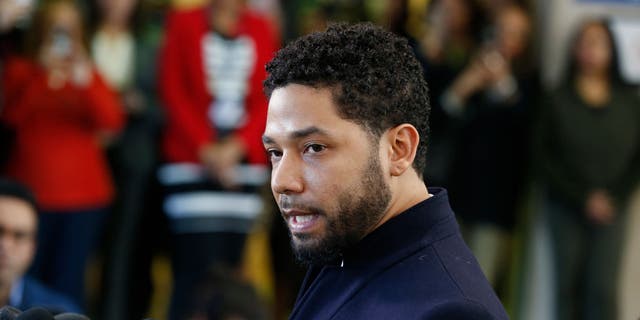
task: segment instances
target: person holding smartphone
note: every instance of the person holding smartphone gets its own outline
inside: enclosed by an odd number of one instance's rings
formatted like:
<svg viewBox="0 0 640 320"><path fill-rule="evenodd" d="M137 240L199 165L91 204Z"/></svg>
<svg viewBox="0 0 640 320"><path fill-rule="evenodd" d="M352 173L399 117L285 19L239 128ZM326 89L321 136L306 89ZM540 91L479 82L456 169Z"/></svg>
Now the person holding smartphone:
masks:
<svg viewBox="0 0 640 320"><path fill-rule="evenodd" d="M453 165L452 189L454 210L461 218L465 237L488 277L494 286L500 286L500 276L506 274L504 267L508 265L509 235L515 223L517 208L525 182L529 117L535 90L533 73L527 58L527 48L531 27L529 15L524 8L511 3L498 11L490 29L490 35L472 59L439 99L444 111L453 119L458 134Z"/></svg>
<svg viewBox="0 0 640 320"><path fill-rule="evenodd" d="M41 223L38 233L39 246L31 273L46 284L70 296L80 305L84 302L84 273L86 260L99 236L104 219L114 193L110 174L103 151L104 145L117 134L123 123L122 109L116 96L97 73L89 59L83 39L83 26L80 13L73 1L59 0L48 2L39 8L34 17L29 39L29 58L13 58L7 61L3 75L4 108L0 116L0 120L15 131L16 141L9 158L5 174L26 185L33 191L41 207Z"/></svg>

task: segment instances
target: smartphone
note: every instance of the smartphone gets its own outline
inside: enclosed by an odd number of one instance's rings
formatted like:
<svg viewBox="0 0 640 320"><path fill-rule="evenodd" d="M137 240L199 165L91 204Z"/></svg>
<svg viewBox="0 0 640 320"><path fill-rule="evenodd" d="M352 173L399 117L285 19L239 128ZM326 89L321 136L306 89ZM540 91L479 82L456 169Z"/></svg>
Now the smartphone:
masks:
<svg viewBox="0 0 640 320"><path fill-rule="evenodd" d="M70 56L72 52L72 42L70 34L65 30L61 28L54 28L52 31L52 53L58 57L62 58Z"/></svg>

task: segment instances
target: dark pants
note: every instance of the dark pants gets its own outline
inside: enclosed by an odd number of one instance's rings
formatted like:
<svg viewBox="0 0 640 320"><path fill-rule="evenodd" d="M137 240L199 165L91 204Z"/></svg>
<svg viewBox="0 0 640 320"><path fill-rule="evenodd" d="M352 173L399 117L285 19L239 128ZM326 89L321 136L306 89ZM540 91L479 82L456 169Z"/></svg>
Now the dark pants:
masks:
<svg viewBox="0 0 640 320"><path fill-rule="evenodd" d="M107 210L103 209L84 210L65 212L42 212L39 218L38 241L38 247L35 259L30 271L33 276L39 279L52 288L71 297L79 306L85 306L85 285L84 278L86 265L88 258L93 251L100 237Z"/></svg>
<svg viewBox="0 0 640 320"><path fill-rule="evenodd" d="M127 120L127 124L119 139L109 149L107 153L117 192L112 212L106 226L106 235L103 247L104 256L103 287L102 296L99 301L101 320L137 320L143 318L148 310L150 297L152 292L151 271L151 262L156 249L165 248L168 235L165 216L160 213L161 191L153 177L156 164L156 134L158 123L154 106L150 106L144 113L130 116Z"/></svg>
<svg viewBox="0 0 640 320"><path fill-rule="evenodd" d="M185 319L192 307L192 302L198 289L198 283L204 279L211 268L219 264L232 268L239 268L246 238L246 233L224 232L173 234L172 263L174 282L170 313L170 319L175 320Z"/></svg>
<svg viewBox="0 0 640 320"><path fill-rule="evenodd" d="M154 185L148 193L143 183L135 184L135 180L131 179L124 185L119 187L120 196L117 201L106 231L105 241L103 245L105 262L103 274L103 291L100 301L101 315L100 319L107 320L138 320L143 318L148 311L153 285L151 277L151 266L154 254L159 251L166 251L169 233L165 215L160 213L159 194Z"/></svg>
<svg viewBox="0 0 640 320"><path fill-rule="evenodd" d="M613 223L609 225L595 225L588 221L584 212L580 209L553 198L548 198L546 205L546 212L550 230L555 264L557 315L557 319L569 320L576 319L596 320L605 319L617 319L617 287L620 264L624 241L624 229L625 219L624 210L619 210L618 215Z"/></svg>

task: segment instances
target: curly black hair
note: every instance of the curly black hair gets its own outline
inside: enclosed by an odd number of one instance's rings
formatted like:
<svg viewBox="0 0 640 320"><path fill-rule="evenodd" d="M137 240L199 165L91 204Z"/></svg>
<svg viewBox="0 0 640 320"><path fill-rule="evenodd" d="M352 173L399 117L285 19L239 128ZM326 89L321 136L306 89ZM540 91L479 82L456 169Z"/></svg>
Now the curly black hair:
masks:
<svg viewBox="0 0 640 320"><path fill-rule="evenodd" d="M420 135L420 141L413 166L420 176L425 169L427 140L429 130L428 121L430 110L427 85L423 77L423 72L406 39L397 36L392 33L370 23L347 24L337 23L329 26L326 31L314 33L297 39L279 51L266 67L268 76L264 83L265 94L269 97L274 90L290 84L299 84L319 88L331 88L340 117L352 121L362 126L379 139L383 132L400 124L409 123L417 129Z"/></svg>

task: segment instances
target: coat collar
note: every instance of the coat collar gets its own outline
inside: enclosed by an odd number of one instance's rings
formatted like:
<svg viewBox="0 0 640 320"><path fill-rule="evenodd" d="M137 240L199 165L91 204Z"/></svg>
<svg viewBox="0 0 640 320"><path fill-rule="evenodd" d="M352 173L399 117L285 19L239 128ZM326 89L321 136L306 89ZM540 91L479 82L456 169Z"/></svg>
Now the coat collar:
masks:
<svg viewBox="0 0 640 320"><path fill-rule="evenodd" d="M365 237L353 247L346 251L343 256L344 266L354 265L363 266L400 255L405 255L410 251L414 251L458 230L449 228L437 229L436 233L431 232L434 226L450 218L455 218L450 206L447 191L442 188L429 188L429 192L433 196L417 204L383 224Z"/></svg>
<svg viewBox="0 0 640 320"><path fill-rule="evenodd" d="M391 265L436 241L458 232L458 227L450 206L446 190L441 188L429 188L429 193L434 195L388 221L372 232L343 254L343 261L338 261L334 264L314 266L309 269L301 287L294 309L291 315L291 319L312 319L313 315L324 314L328 311L332 314L346 301L371 279Z"/></svg>

